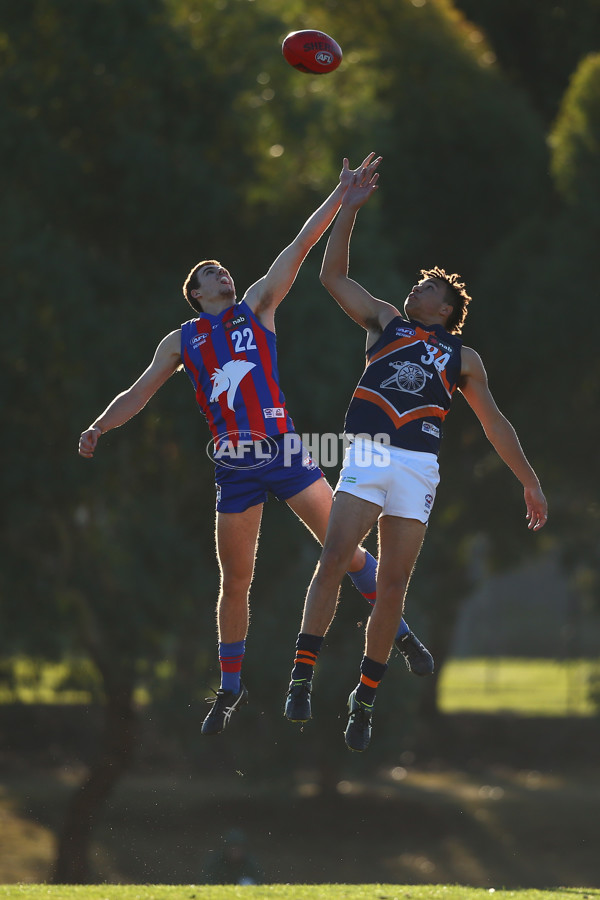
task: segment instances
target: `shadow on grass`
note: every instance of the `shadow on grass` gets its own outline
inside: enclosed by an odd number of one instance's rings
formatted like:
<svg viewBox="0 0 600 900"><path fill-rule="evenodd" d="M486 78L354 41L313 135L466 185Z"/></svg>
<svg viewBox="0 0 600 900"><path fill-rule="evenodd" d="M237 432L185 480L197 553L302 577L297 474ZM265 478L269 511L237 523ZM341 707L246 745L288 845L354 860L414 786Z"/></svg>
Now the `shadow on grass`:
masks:
<svg viewBox="0 0 600 900"><path fill-rule="evenodd" d="M452 768L384 769L366 778L344 778L333 793L321 794L315 773L300 771L274 779L267 765L248 776L226 759L207 775L150 773L125 777L109 804L95 836L93 861L98 881L139 883L203 883L205 866L232 827L243 829L268 881L282 883L454 883L490 888L547 888L569 884L577 896L577 887L600 885L597 857L599 785L576 775L561 776L497 767L473 773ZM51 773L5 773L4 809L11 806L11 814L50 835L56 830L71 790L74 773L65 768ZM40 879L39 862L29 874L22 870L20 881ZM31 850L24 837L20 845L25 871ZM13 869L0 872L0 881L8 882L15 871L13 846Z"/></svg>

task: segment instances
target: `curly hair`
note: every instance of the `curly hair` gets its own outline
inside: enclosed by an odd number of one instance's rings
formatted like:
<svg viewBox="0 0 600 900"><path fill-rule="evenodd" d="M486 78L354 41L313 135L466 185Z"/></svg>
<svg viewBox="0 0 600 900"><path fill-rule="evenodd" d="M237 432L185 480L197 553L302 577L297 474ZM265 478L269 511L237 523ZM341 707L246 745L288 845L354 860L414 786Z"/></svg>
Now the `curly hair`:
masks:
<svg viewBox="0 0 600 900"><path fill-rule="evenodd" d="M466 318L468 310L468 305L472 298L467 292L465 285L458 274L449 274L442 268L436 266L430 269L420 269L423 278L433 278L441 280L447 285L449 297L449 301L454 308L446 323L445 327L448 332L455 334L460 334Z"/></svg>
<svg viewBox="0 0 600 900"><path fill-rule="evenodd" d="M186 300L195 311L201 314L203 310L198 299L192 296L191 291L198 287L197 274L205 265L213 265L220 266L221 264L216 260L212 259L202 261L194 266L189 273L183 285L183 293Z"/></svg>

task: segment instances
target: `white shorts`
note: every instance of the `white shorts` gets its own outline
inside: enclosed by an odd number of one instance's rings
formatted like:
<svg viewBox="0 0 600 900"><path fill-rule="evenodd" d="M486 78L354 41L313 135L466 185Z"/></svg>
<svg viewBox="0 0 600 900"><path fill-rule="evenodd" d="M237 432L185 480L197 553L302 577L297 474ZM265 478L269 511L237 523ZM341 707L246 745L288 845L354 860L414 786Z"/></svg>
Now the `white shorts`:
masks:
<svg viewBox="0 0 600 900"><path fill-rule="evenodd" d="M335 490L345 492L376 504L382 508L380 516L387 515L415 519L427 524L432 509L439 480L439 469L437 457L431 453L407 450L357 437L347 448L338 482Z"/></svg>

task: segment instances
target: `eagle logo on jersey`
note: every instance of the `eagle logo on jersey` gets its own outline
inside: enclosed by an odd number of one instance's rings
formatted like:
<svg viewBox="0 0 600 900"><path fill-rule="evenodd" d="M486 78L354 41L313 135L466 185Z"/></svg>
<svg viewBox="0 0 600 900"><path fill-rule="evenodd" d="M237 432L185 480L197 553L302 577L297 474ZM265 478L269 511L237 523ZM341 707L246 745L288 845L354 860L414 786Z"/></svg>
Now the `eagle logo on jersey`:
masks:
<svg viewBox="0 0 600 900"><path fill-rule="evenodd" d="M433 378L432 373L427 372L419 365L415 363L406 361L402 362L395 361L388 364L396 370L394 374L380 384L380 388L387 387L409 393L418 395L426 383L426 378Z"/></svg>
<svg viewBox="0 0 600 900"><path fill-rule="evenodd" d="M215 402L223 392L227 390L227 405L230 410L234 411L234 400L237 389L241 381L250 370L255 367L255 363L239 359L235 359L225 363L222 368L216 368L210 377L214 385L208 402Z"/></svg>

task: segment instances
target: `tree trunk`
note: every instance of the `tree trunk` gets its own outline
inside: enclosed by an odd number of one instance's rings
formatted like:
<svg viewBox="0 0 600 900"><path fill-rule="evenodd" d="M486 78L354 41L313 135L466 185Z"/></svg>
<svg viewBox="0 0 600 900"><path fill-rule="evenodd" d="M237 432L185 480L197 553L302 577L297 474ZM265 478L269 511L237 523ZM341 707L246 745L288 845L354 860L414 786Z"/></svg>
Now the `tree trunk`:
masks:
<svg viewBox="0 0 600 900"><path fill-rule="evenodd" d="M131 764L135 742L136 720L133 705L133 684L128 684L107 694L104 723L104 749L97 761L91 765L85 778L73 796L68 806L64 823L59 839L56 859L52 879L53 884L85 884L94 881L89 856L92 833L101 815L103 806L118 780Z"/></svg>

